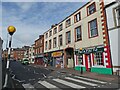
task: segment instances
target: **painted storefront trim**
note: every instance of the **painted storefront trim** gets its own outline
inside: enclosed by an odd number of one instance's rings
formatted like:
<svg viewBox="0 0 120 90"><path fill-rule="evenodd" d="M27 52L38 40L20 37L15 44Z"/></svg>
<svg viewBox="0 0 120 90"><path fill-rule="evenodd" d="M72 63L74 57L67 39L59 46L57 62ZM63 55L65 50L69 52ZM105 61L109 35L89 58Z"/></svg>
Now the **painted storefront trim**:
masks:
<svg viewBox="0 0 120 90"><path fill-rule="evenodd" d="M110 68L104 68L92 67L91 70L91 72L93 72L101 74L108 74L112 75L112 69Z"/></svg>

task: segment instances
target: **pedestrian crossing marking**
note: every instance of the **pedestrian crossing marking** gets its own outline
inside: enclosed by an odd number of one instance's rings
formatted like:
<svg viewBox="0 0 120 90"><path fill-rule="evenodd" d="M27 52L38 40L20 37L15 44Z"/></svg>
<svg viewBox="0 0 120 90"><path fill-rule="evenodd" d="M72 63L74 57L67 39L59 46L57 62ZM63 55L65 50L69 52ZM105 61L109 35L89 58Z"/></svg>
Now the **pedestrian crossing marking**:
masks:
<svg viewBox="0 0 120 90"><path fill-rule="evenodd" d="M29 83L27 84L22 84L22 85L25 89L26 90L37 90Z"/></svg>
<svg viewBox="0 0 120 90"><path fill-rule="evenodd" d="M97 86L97 84L91 83L84 81L76 79L70 78L71 77L66 77L64 78L70 80L74 81L88 85L93 86Z"/></svg>
<svg viewBox="0 0 120 90"><path fill-rule="evenodd" d="M98 80L88 78L77 76L75 76L73 77L81 79L91 81L98 83L104 84L108 82L105 82Z"/></svg>
<svg viewBox="0 0 120 90"><path fill-rule="evenodd" d="M46 81L38 81L38 83L46 87L47 88L57 88L55 89L59 90L57 89L62 90L60 89L54 85L49 83Z"/></svg>
<svg viewBox="0 0 120 90"><path fill-rule="evenodd" d="M56 79L52 79L57 82L65 85L73 88L86 88L84 87L70 82L64 81L66 80Z"/></svg>

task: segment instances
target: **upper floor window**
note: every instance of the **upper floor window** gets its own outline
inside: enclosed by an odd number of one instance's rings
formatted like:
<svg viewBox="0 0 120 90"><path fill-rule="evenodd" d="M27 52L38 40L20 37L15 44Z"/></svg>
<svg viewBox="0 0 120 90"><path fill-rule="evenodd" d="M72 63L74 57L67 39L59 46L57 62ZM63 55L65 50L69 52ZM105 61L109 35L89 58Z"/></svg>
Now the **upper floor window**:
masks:
<svg viewBox="0 0 120 90"><path fill-rule="evenodd" d="M51 49L51 44L52 44L51 40L49 40L49 49Z"/></svg>
<svg viewBox="0 0 120 90"><path fill-rule="evenodd" d="M48 44L46 40L45 45L45 50L47 50Z"/></svg>
<svg viewBox="0 0 120 90"><path fill-rule="evenodd" d="M66 44L72 43L71 42L71 34L69 30L67 33L66 31Z"/></svg>
<svg viewBox="0 0 120 90"><path fill-rule="evenodd" d="M81 26L80 26L76 28L75 29L75 41L77 41L82 39Z"/></svg>
<svg viewBox="0 0 120 90"><path fill-rule="evenodd" d="M62 35L59 35L59 46L62 46Z"/></svg>
<svg viewBox="0 0 120 90"><path fill-rule="evenodd" d="M117 10L116 8L117 15L118 25L116 26L120 26L120 6L118 6Z"/></svg>
<svg viewBox="0 0 120 90"><path fill-rule="evenodd" d="M95 19L89 22L89 37L93 37L98 36L97 21L97 19Z"/></svg>
<svg viewBox="0 0 120 90"><path fill-rule="evenodd" d="M48 33L46 33L46 38L48 38Z"/></svg>
<svg viewBox="0 0 120 90"><path fill-rule="evenodd" d="M49 31L49 37L52 36L52 31L53 30Z"/></svg>
<svg viewBox="0 0 120 90"><path fill-rule="evenodd" d="M58 33L57 32L57 27L55 27L53 33L54 34Z"/></svg>
<svg viewBox="0 0 120 90"><path fill-rule="evenodd" d="M81 20L81 16L80 12L76 14L74 18L75 18L75 22L77 22Z"/></svg>
<svg viewBox="0 0 120 90"><path fill-rule="evenodd" d="M87 14L89 15L95 12L96 10L95 3L92 4L87 7Z"/></svg>
<svg viewBox="0 0 120 90"><path fill-rule="evenodd" d="M71 19L68 19L66 22L66 28L70 26L71 24Z"/></svg>
<svg viewBox="0 0 120 90"><path fill-rule="evenodd" d="M53 46L54 48L57 47L57 40L56 36L53 40Z"/></svg>
<svg viewBox="0 0 120 90"><path fill-rule="evenodd" d="M59 31L62 31L63 27L63 24L60 24L59 27Z"/></svg>

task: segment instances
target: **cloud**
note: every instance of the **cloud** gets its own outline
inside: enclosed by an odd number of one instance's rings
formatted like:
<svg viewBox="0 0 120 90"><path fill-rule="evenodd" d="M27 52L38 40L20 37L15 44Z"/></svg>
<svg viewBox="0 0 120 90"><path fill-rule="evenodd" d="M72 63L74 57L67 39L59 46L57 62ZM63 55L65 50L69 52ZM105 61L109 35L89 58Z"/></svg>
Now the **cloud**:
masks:
<svg viewBox="0 0 120 90"><path fill-rule="evenodd" d="M7 30L8 26L12 25L16 27L16 31L14 35L13 36L13 41L12 46L15 47L21 47L25 45L32 45L37 38L38 38L40 34L42 34L48 30L49 30L52 24L58 23L64 19L66 17L78 9L84 3L66 3L60 2L62 3L58 3L52 2L54 3L46 2L37 2L39 3L31 2L3 2L2 7L3 5L2 12L2 19L3 17L2 23L3 21L2 28L3 26L2 31L3 35L4 45L5 46L7 38Z"/></svg>

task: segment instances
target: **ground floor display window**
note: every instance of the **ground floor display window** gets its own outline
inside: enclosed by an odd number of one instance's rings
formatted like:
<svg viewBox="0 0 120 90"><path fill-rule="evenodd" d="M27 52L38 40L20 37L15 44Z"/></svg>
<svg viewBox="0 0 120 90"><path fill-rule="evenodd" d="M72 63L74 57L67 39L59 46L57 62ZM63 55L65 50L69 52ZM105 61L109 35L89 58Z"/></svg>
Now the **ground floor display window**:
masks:
<svg viewBox="0 0 120 90"><path fill-rule="evenodd" d="M103 56L103 52L96 52L92 55L94 55L94 60L93 65L102 66L104 66Z"/></svg>

